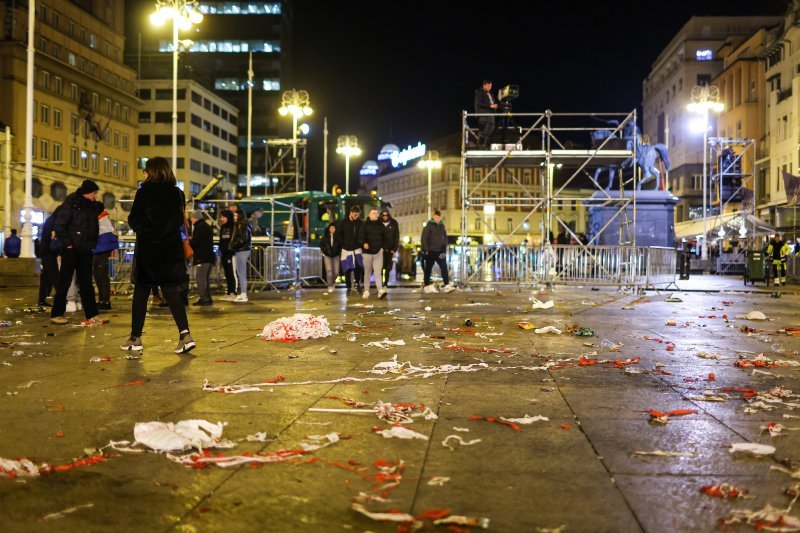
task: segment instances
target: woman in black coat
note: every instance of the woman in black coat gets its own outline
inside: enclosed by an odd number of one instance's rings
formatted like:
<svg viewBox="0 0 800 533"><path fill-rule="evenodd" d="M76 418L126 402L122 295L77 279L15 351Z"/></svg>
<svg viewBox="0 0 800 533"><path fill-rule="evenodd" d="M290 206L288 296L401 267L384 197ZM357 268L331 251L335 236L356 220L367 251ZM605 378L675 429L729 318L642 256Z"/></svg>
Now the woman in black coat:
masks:
<svg viewBox="0 0 800 533"><path fill-rule="evenodd" d="M329 292L333 292L340 269L340 257L342 249L342 243L335 224L331 223L325 229L324 234L320 241L320 247L323 258L326 274L326 278Z"/></svg>
<svg viewBox="0 0 800 533"><path fill-rule="evenodd" d="M132 281L135 287L133 298L131 335L123 350L142 351L141 337L145 321L148 298L153 287L160 287L179 330L179 340L174 353L187 353L196 346L190 334L188 320L180 292L180 287L185 281L187 267L184 259L181 233L185 220L185 196L177 186L175 177L168 161L163 156L147 159L144 181L136 194L128 219L129 226L133 229L137 237L133 264Z"/></svg>

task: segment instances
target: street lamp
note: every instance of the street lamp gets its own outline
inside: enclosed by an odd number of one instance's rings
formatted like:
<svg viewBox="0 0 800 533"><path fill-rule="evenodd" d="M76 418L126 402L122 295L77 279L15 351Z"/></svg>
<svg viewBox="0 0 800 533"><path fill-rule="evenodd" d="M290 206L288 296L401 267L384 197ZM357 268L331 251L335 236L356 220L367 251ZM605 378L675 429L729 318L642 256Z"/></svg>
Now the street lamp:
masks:
<svg viewBox="0 0 800 533"><path fill-rule="evenodd" d="M691 92L691 101L687 106L687 111L700 114L700 120L692 126L694 130L702 129L703 135L703 166L702 183L703 205L703 236L701 250L701 259L705 260L708 258L707 247L707 161L709 118L709 112L712 111L719 113L724 110L724 104L719 101L720 96L718 87L713 85L698 85L693 88Z"/></svg>
<svg viewBox="0 0 800 533"><path fill-rule="evenodd" d="M337 153L345 156L345 170L346 174L345 183L345 194L349 194L349 161L351 156L357 156L361 154L361 150L358 146L358 140L356 136L352 135L340 135L337 140L337 147L336 151Z"/></svg>
<svg viewBox="0 0 800 533"><path fill-rule="evenodd" d="M297 158L296 145L297 141L298 125L297 123L300 118L311 115L314 112L310 106L310 98L307 91L290 89L291 90L284 91L281 97L281 106L278 111L281 116L292 115L293 123L292 133L293 137L293 158Z"/></svg>
<svg viewBox="0 0 800 533"><path fill-rule="evenodd" d="M439 169L443 166L439 159L437 151L429 151L426 157L417 164L421 168L427 168L428 177L427 186L428 184L427 198L427 208L428 220L430 220L432 215L431 207L432 197L432 173L433 169Z"/></svg>
<svg viewBox="0 0 800 533"><path fill-rule="evenodd" d="M200 24L204 16L197 10L198 4L196 0L156 0L156 10L150 16L151 23L156 26L162 26L166 20L172 20L173 40L173 77L172 84L173 88L172 117L172 167L177 168L177 125L178 121L177 100L178 59L179 49L179 43L178 36L179 30L187 31L191 29L193 24Z"/></svg>

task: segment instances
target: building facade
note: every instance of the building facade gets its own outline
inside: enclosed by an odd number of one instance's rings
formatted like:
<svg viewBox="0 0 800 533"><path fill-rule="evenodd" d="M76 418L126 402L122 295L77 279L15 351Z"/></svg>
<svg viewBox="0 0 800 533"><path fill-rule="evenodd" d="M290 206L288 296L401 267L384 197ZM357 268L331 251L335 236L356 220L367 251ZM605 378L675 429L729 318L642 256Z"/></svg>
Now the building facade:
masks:
<svg viewBox="0 0 800 533"><path fill-rule="evenodd" d="M280 131L289 131L291 123L279 116L281 90L290 86L291 69L291 4L290 0L274 1L251 0L246 2L214 1L199 0L198 9L205 19L189 31L180 33L180 39L184 41L179 58L179 79L192 79L217 94L239 110L241 118L238 122L237 141L242 157L237 158L238 184L245 187L247 135L248 85L249 56L252 52L253 69L252 124L252 173L263 172L266 162L264 140L278 136ZM138 70L141 80L154 79L168 80L172 78L173 45L171 23L155 28L148 19L154 8L154 2L147 0L133 0L128 2L127 38L131 45L125 57L126 64Z"/></svg>
<svg viewBox="0 0 800 533"><path fill-rule="evenodd" d="M196 195L215 177L221 177L220 188L229 195L234 191L231 182L223 178L234 178L237 174L238 147L237 140L238 109L211 91L191 80L185 80L178 83L178 151L177 162L173 165L179 185L190 197ZM138 168L143 168L148 158L156 156L171 158L172 134L172 80L141 80L138 93L144 105L138 116L139 128L136 153Z"/></svg>
<svg viewBox="0 0 800 533"><path fill-rule="evenodd" d="M717 52L724 46L738 47L739 43L760 28L767 27L779 21L780 17L693 17L686 23L653 63L651 71L643 83L643 136L651 143L663 143L668 145L671 167L669 174L671 189L681 200L676 207L676 222L702 217L702 166L703 158L702 133L691 132L691 122L697 116L687 110L693 87L711 84L724 68L723 59ZM711 130L716 131L712 123Z"/></svg>
<svg viewBox="0 0 800 533"><path fill-rule="evenodd" d="M122 64L125 41L123 31L123 13L104 0L84 1L49 0L36 4L34 94L34 121L31 139L33 146L33 222L40 222L88 177L100 184L100 197L108 208L117 207L118 200L133 197L138 176L135 157L138 113L141 103L135 96L135 72ZM11 158L11 202L4 199L2 206L12 214L12 227L18 227L24 196L24 171L27 134L26 130L27 4L0 3L0 17L4 22L0 54L0 122L10 127L13 135Z"/></svg>

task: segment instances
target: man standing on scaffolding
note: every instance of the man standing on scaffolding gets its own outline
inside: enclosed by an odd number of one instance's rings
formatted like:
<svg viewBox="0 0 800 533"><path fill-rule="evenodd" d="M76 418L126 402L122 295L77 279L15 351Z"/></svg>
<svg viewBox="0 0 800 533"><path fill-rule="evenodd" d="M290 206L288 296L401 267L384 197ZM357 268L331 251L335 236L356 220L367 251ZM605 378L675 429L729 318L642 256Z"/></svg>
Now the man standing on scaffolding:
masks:
<svg viewBox="0 0 800 533"><path fill-rule="evenodd" d="M484 79L482 84L482 88L475 91L475 98L474 102L475 108L475 113L479 114L496 112L498 106L491 93L492 85L492 80ZM495 120L494 116L480 116L478 119L479 132L478 139L478 147L484 149L486 148L490 138L495 129Z"/></svg>

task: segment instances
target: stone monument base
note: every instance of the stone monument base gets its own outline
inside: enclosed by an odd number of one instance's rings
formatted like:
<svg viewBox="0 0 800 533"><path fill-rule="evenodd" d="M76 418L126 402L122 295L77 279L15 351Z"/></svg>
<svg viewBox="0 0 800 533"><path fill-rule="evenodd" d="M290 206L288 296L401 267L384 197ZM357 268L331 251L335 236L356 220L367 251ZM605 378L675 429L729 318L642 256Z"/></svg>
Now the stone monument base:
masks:
<svg viewBox="0 0 800 533"><path fill-rule="evenodd" d="M39 267L35 258L6 258L0 258L0 286L11 287L38 287L39 283Z"/></svg>
<svg viewBox="0 0 800 533"><path fill-rule="evenodd" d="M672 248L675 244L674 215L674 206L680 200L669 191L657 190L636 191L636 232L635 245L640 246L659 246ZM610 223L594 243L600 245L620 245L620 224L623 225L623 241L632 241L634 211L632 202L627 205L624 212L615 217L620 208L617 200L621 198L633 199L633 191L623 191L623 196L617 191L606 191L611 198L606 206L600 205L596 202L588 203L588 235L590 240L610 221ZM605 199L606 195L599 191L593 194L592 199ZM626 214L628 223L626 228Z"/></svg>

